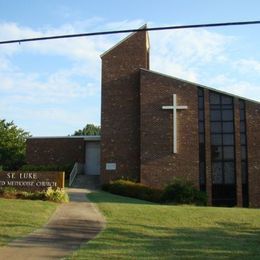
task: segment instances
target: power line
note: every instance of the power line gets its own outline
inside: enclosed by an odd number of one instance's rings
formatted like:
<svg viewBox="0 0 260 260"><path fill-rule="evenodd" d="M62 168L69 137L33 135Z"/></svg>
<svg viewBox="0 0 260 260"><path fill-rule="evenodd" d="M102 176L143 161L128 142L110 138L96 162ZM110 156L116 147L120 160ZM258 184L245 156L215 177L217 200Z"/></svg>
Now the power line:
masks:
<svg viewBox="0 0 260 260"><path fill-rule="evenodd" d="M127 33L143 31L150 31L171 30L184 29L195 28L216 27L231 26L252 25L256 24L260 24L260 23L259 19L258 21L253 21L233 22L219 23L199 24L185 25L175 26L157 27L147 28L145 27L137 29L117 30L109 31L105 31L88 33L74 34L61 35L44 37L30 38L14 40L0 41L0 44L5 44L18 43L36 41L49 40L67 38L85 37L102 35L115 34Z"/></svg>

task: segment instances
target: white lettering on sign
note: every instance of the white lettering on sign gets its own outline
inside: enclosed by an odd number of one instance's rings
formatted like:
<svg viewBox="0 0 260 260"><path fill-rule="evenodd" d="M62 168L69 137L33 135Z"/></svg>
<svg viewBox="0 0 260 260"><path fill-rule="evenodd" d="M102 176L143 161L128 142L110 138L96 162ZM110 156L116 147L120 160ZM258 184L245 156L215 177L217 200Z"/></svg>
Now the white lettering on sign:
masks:
<svg viewBox="0 0 260 260"><path fill-rule="evenodd" d="M109 171L113 170L116 170L116 163L106 163L106 170L111 170Z"/></svg>
<svg viewBox="0 0 260 260"><path fill-rule="evenodd" d="M27 173L20 173L19 176L20 179L37 179L37 174L35 173L29 173L25 172Z"/></svg>
<svg viewBox="0 0 260 260"><path fill-rule="evenodd" d="M15 179L15 173L7 173L7 178L10 179Z"/></svg>

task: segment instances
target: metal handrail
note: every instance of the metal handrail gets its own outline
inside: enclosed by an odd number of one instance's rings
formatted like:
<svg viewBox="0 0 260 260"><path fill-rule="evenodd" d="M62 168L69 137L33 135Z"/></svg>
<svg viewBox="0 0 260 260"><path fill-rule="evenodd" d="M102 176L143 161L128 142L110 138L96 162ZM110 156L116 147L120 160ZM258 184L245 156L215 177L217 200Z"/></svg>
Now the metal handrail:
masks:
<svg viewBox="0 0 260 260"><path fill-rule="evenodd" d="M69 186L71 186L74 181L76 176L77 176L78 172L78 165L77 161L74 165L72 170L70 174L69 182Z"/></svg>
<svg viewBox="0 0 260 260"><path fill-rule="evenodd" d="M69 182L69 186L71 186L73 183L75 179L78 174L82 174L84 171L84 164L76 162L74 165L72 170L70 174Z"/></svg>

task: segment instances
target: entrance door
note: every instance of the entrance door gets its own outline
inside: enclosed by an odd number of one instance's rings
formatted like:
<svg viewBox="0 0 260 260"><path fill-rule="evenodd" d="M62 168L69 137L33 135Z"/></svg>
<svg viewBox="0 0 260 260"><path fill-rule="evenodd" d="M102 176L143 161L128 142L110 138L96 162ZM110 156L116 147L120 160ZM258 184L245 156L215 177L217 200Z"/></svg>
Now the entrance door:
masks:
<svg viewBox="0 0 260 260"><path fill-rule="evenodd" d="M90 175L100 175L100 142L86 142L85 151L85 174Z"/></svg>

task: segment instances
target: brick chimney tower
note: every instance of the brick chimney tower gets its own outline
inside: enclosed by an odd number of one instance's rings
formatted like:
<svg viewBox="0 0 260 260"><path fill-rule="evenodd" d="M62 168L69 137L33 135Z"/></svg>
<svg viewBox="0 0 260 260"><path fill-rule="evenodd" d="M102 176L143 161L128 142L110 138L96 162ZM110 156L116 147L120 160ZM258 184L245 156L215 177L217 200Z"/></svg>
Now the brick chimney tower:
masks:
<svg viewBox="0 0 260 260"><path fill-rule="evenodd" d="M140 179L140 68L149 69L149 39L147 31L138 31L128 36L101 56L102 62L102 94L101 117L101 182L105 183L115 179L123 177L138 180ZM145 29L146 25L140 28Z"/></svg>

